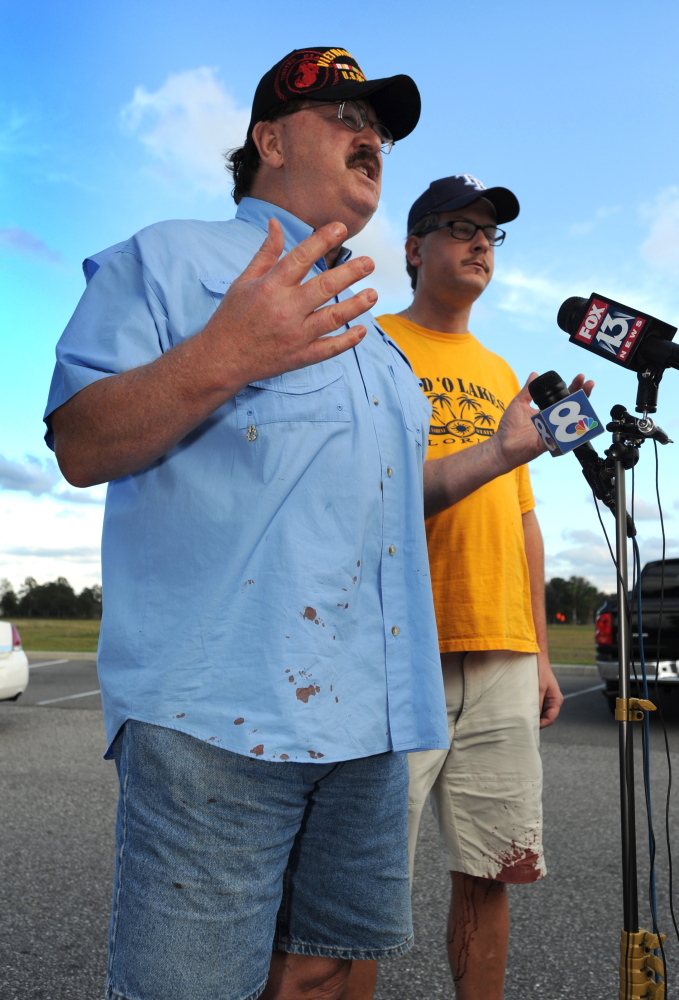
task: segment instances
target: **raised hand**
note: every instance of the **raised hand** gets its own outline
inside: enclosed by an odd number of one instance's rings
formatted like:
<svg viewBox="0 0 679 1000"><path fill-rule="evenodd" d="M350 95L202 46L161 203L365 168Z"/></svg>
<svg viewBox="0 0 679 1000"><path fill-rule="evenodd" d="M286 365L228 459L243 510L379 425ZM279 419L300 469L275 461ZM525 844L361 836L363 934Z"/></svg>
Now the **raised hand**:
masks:
<svg viewBox="0 0 679 1000"><path fill-rule="evenodd" d="M331 337L326 336L371 308L378 295L370 288L343 302L326 305L327 301L375 269L369 257L357 258L303 282L315 261L338 246L347 233L346 226L333 222L313 234L281 258L285 243L279 222L271 220L266 240L242 275L235 280L203 331L181 342L149 364L97 381L81 390L52 414L56 453L63 475L75 486L89 486L133 473L161 457L190 431L247 384L331 358L355 346L367 332L361 325Z"/></svg>
<svg viewBox="0 0 679 1000"><path fill-rule="evenodd" d="M378 298L374 289L365 289L351 299L326 305L329 300L374 270L374 263L369 257L359 257L304 281L315 261L339 245L348 232L342 223L331 223L318 230L282 257L284 242L282 229L277 220L271 219L266 240L242 275L234 281L212 318L200 335L204 349L211 353L214 375L223 377L223 387L237 390L249 382L270 377L331 358L355 346L366 334L365 326L357 326L331 337L325 336L340 328L371 308Z"/></svg>
<svg viewBox="0 0 679 1000"><path fill-rule="evenodd" d="M510 403L501 420L496 434L492 439L499 448L502 464L507 466L502 471L507 471L532 460L547 449L530 419L539 411L532 404L532 399L527 385L538 375L534 371L529 376L521 391ZM589 397L595 383L591 380L586 381L584 374L578 374L569 387L569 394L582 388Z"/></svg>

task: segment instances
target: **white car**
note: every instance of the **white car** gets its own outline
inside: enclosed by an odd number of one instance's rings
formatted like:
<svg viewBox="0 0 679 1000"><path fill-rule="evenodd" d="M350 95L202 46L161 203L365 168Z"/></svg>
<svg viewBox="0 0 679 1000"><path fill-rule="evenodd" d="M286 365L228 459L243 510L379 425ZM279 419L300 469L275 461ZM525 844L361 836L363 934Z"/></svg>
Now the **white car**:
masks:
<svg viewBox="0 0 679 1000"><path fill-rule="evenodd" d="M29 671L27 656L23 650L19 633L15 626L5 621L0 621L0 700L16 700L28 685Z"/></svg>

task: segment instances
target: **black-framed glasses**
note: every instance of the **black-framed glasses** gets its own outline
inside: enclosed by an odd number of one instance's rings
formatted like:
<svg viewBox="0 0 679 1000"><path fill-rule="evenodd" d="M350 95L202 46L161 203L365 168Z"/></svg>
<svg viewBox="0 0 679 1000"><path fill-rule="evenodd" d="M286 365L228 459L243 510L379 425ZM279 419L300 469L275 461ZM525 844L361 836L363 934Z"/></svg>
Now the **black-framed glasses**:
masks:
<svg viewBox="0 0 679 1000"><path fill-rule="evenodd" d="M452 220L426 229L416 235L423 235L440 229L449 228L451 237L463 241L471 241L479 230L483 232L490 245L497 246L502 244L506 235L505 231L493 225L476 225L470 221L462 220Z"/></svg>
<svg viewBox="0 0 679 1000"><path fill-rule="evenodd" d="M330 106L337 107L337 118L350 129L355 132L360 132L367 124L371 127L380 140L381 151L385 154L390 154L395 141L391 133L381 122L369 120L365 110L353 101L345 101L343 102L319 102L307 107L296 109L289 114L293 114L299 111L314 110L320 107Z"/></svg>

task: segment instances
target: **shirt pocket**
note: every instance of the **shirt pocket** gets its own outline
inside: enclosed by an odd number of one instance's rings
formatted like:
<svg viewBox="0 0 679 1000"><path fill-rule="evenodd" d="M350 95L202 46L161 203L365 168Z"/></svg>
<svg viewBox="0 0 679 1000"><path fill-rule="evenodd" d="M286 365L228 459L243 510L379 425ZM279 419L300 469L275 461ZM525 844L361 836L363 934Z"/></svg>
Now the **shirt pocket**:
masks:
<svg viewBox="0 0 679 1000"><path fill-rule="evenodd" d="M410 369L404 371L391 365L389 369L394 382L407 428L411 431L420 445L429 439L427 437L431 415L431 405L424 395L415 377Z"/></svg>
<svg viewBox="0 0 679 1000"><path fill-rule="evenodd" d="M352 418L348 393L342 365L333 361L327 361L268 379L250 383L235 397L238 428L245 428L269 423L302 421L319 422L350 422Z"/></svg>

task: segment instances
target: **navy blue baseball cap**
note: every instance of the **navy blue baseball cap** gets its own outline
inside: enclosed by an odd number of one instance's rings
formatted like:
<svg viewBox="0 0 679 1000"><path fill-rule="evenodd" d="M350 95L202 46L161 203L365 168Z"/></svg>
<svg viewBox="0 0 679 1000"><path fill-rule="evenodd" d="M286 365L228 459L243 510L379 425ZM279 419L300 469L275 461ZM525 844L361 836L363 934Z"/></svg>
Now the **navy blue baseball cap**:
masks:
<svg viewBox="0 0 679 1000"><path fill-rule="evenodd" d="M421 106L419 90L410 76L402 75L368 81L355 58L344 48L320 46L295 50L284 57L262 77L255 92L250 123L247 135L251 134L254 125L275 107L293 100L310 100L336 102L361 99L369 100L377 115L389 130L395 140L402 139L414 129L419 119Z"/></svg>
<svg viewBox="0 0 679 1000"><path fill-rule="evenodd" d="M426 214L453 211L463 208L482 197L491 203L495 209L497 223L501 224L514 220L519 214L519 202L512 192L502 187L485 188L482 182L470 174L461 174L433 181L428 188L413 204L408 215L408 233Z"/></svg>

